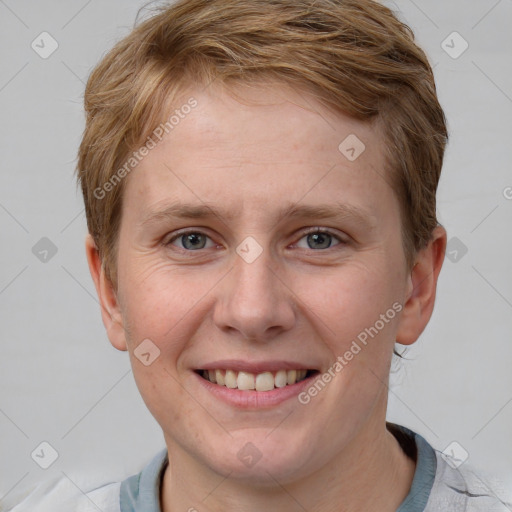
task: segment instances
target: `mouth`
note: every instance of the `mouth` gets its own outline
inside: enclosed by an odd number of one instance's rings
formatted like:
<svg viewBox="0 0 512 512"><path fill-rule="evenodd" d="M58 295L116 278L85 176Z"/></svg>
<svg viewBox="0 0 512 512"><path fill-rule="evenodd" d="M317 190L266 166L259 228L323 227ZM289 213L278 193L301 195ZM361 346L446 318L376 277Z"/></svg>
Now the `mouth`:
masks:
<svg viewBox="0 0 512 512"><path fill-rule="evenodd" d="M201 393L205 393L209 400L213 397L214 403L218 401L240 410L253 411L271 410L278 405L288 401L292 404L299 394L310 385L320 376L320 367L308 367L300 362L282 359L266 360L267 361L241 359L225 359L200 363L192 372L195 377L195 381Z"/></svg>
<svg viewBox="0 0 512 512"><path fill-rule="evenodd" d="M287 388L311 378L320 373L318 370L310 369L283 369L275 371L265 371L258 373L252 373L245 371L237 371L229 369L199 369L194 371L203 379L218 386L234 390L249 392L270 392L277 389Z"/></svg>

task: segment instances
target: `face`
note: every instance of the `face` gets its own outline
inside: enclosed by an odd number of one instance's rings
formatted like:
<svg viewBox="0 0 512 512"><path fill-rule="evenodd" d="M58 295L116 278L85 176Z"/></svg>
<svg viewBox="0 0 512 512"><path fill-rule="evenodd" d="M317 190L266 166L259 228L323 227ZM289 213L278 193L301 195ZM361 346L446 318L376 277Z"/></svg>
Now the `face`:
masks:
<svg viewBox="0 0 512 512"><path fill-rule="evenodd" d="M283 482L302 477L337 460L356 440L371 436L377 424L384 425L390 359L401 321L401 308L411 291L401 239L399 203L385 176L383 139L372 127L326 110L310 96L274 85L250 90L238 87L239 100L218 87L188 90L183 103L192 95L198 104L139 164L127 179L119 237L117 305L119 327L108 330L113 345L129 351L135 378L145 403L163 429L167 445L176 461L193 461L214 472L263 483L271 477Z"/></svg>

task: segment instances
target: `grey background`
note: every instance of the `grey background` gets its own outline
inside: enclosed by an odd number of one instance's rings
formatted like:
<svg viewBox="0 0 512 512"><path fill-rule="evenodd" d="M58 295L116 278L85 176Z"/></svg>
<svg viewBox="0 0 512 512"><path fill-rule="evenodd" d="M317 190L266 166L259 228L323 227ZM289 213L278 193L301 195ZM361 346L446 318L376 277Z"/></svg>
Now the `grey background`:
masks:
<svg viewBox="0 0 512 512"><path fill-rule="evenodd" d="M104 331L83 248L86 229L82 200L74 182L75 158L84 124L82 96L87 75L105 52L130 30L143 1L100 0L0 0L0 104L2 119L0 130L0 221L2 242L0 252L0 501L8 499L27 486L54 475L74 478L80 472L96 472L111 481L137 472L164 444L160 429L146 409L134 384L127 355L112 348ZM389 3L411 27L434 65L440 99L448 118L451 137L439 190L439 219L449 232L451 259L447 259L440 277L436 307L428 328L406 356L415 359L400 364L391 381L389 419L415 429L441 451L455 440L469 453L468 463L499 476L512 488L512 272L512 188L512 71L512 0L433 0L426 2L403 0ZM59 455L54 464L44 471L30 456L43 440L51 444ZM60 46L45 60L30 45L46 30ZM46 247L46 236L57 248L56 254L33 254ZM452 32L456 31L470 44L466 52L454 59L464 43Z"/></svg>

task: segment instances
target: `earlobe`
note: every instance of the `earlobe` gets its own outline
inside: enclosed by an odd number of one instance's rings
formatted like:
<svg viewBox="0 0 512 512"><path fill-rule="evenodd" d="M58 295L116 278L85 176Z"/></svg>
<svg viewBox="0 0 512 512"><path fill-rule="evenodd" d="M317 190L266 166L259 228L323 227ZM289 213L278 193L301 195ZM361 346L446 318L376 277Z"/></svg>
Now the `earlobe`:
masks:
<svg viewBox="0 0 512 512"><path fill-rule="evenodd" d="M434 307L438 277L441 270L444 259L447 238L446 231L442 226L437 226L433 232L432 237L427 246L418 253L415 264L408 278L408 291L400 320L396 338L397 342L404 345L411 345L417 340L430 320Z"/></svg>
<svg viewBox="0 0 512 512"><path fill-rule="evenodd" d="M88 234L85 241L86 252L90 273L95 285L96 290L101 308L102 319L110 341L113 346L119 350L123 351L127 350L126 341L121 312L116 292L111 282L106 276L98 250L92 236Z"/></svg>

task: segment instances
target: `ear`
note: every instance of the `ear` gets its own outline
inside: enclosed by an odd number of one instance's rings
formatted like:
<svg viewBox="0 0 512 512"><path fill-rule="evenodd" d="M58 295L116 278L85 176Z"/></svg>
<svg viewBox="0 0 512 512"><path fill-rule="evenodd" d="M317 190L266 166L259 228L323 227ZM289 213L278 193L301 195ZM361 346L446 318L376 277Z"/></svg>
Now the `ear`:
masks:
<svg viewBox="0 0 512 512"><path fill-rule="evenodd" d="M112 345L119 350L123 351L127 350L126 341L121 312L117 298L117 295L111 282L105 274L97 247L92 236L89 233L86 238L86 254L91 275L93 279L101 308L102 318L109 339Z"/></svg>
<svg viewBox="0 0 512 512"><path fill-rule="evenodd" d="M447 240L446 230L441 226L437 226L428 245L418 253L415 264L408 279L408 289L403 310L401 316L396 337L397 342L404 345L411 345L417 340L430 320L434 307L438 277L444 260Z"/></svg>

